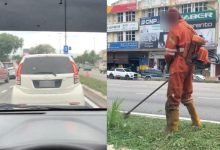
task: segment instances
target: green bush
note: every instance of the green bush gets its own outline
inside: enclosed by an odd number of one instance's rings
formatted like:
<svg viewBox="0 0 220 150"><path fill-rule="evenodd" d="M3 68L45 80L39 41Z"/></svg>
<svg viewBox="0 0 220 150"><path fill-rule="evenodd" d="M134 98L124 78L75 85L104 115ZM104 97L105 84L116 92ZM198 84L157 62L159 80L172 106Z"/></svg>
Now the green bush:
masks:
<svg viewBox="0 0 220 150"><path fill-rule="evenodd" d="M122 102L122 100L115 100L114 102L113 100L112 107L108 109L107 116L107 124L108 128L121 127L122 125L123 116L122 115L119 111L120 106Z"/></svg>

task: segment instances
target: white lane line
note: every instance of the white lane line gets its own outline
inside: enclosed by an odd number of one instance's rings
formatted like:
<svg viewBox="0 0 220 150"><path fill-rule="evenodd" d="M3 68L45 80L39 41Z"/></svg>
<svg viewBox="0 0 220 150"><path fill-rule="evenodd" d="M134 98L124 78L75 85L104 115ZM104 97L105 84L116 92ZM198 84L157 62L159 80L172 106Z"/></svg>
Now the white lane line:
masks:
<svg viewBox="0 0 220 150"><path fill-rule="evenodd" d="M2 94L8 91L6 90L1 91Z"/></svg>
<svg viewBox="0 0 220 150"><path fill-rule="evenodd" d="M209 99L220 100L220 97L216 98L217 97L196 97L199 99Z"/></svg>
<svg viewBox="0 0 220 150"><path fill-rule="evenodd" d="M89 99L85 97L86 104L87 102L91 107L95 108L99 108L99 106L98 106L90 100Z"/></svg>
<svg viewBox="0 0 220 150"><path fill-rule="evenodd" d="M166 116L164 115L153 114L143 113L135 112L131 112L132 115L136 115L148 117L152 118L165 119L166 119ZM207 120L201 120L201 122L205 122L212 123L220 124L220 122L219 121ZM178 119L183 120L191 120L191 118L181 117ZM125 113L127 112L124 111L120 111Z"/></svg>

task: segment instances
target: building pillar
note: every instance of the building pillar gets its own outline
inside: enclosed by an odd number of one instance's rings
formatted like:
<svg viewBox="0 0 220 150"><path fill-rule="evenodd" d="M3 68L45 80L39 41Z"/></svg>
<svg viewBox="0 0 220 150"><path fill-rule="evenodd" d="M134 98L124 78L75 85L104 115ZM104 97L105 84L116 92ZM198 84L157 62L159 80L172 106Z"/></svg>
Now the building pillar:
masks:
<svg viewBox="0 0 220 150"><path fill-rule="evenodd" d="M210 69L210 77L215 77L216 75L216 65L215 64L211 64Z"/></svg>

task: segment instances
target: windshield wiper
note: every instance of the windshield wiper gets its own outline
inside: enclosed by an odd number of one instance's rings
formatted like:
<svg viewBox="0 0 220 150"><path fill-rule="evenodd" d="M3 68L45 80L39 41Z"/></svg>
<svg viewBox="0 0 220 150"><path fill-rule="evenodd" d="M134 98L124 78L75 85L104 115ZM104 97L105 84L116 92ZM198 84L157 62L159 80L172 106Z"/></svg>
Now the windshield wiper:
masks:
<svg viewBox="0 0 220 150"><path fill-rule="evenodd" d="M51 74L55 76L56 78L56 73L52 72L37 72L33 74Z"/></svg>

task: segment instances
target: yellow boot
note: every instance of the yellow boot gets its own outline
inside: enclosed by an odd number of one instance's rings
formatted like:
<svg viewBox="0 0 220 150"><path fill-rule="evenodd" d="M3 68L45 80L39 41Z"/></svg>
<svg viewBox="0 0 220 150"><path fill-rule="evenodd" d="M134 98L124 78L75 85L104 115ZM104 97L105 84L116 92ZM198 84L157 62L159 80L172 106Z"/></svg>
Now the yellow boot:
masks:
<svg viewBox="0 0 220 150"><path fill-rule="evenodd" d="M167 124L166 131L170 132L177 131L178 131L179 121L179 110L167 110L166 108L166 112Z"/></svg>
<svg viewBox="0 0 220 150"><path fill-rule="evenodd" d="M202 125L201 124L200 119L196 111L194 104L191 102L192 103L188 103L184 105L186 106L191 117L192 123L192 125L197 127L200 128L201 128Z"/></svg>

